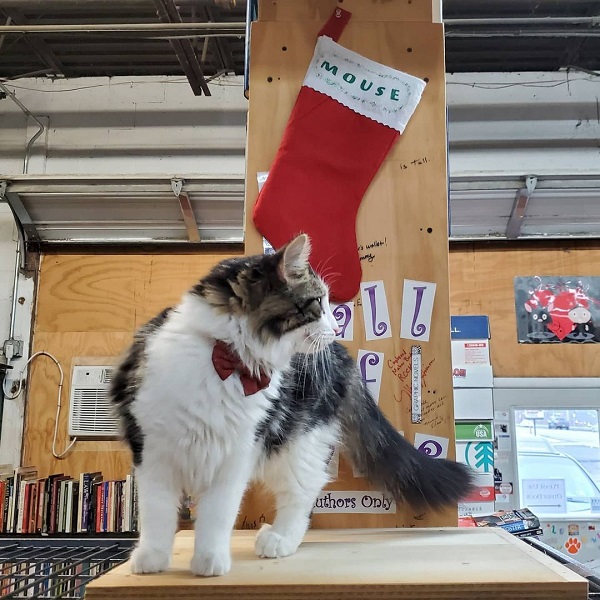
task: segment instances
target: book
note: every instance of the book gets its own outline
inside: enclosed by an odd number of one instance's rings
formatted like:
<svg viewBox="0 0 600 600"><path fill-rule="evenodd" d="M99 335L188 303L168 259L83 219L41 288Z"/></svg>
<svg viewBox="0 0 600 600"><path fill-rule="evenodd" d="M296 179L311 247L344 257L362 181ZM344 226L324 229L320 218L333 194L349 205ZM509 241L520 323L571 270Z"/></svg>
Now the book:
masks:
<svg viewBox="0 0 600 600"><path fill-rule="evenodd" d="M64 533L71 533L72 518L73 506L73 485L75 481L71 480L66 483L65 496L66 496L64 506Z"/></svg>
<svg viewBox="0 0 600 600"><path fill-rule="evenodd" d="M44 508L45 510L46 487L47 479L42 479L39 481L38 496L38 507L36 519L35 530L36 533L41 533L43 529L43 522L45 513Z"/></svg>
<svg viewBox="0 0 600 600"><path fill-rule="evenodd" d="M52 528L52 521L53 501L55 486L55 482L59 477L63 477L63 474L54 474L47 479L45 487L44 510L44 516L42 528L42 533L53 533Z"/></svg>
<svg viewBox="0 0 600 600"><path fill-rule="evenodd" d="M83 518L84 522L83 529L85 531L91 532L96 530L96 517L97 495L96 489L103 480L102 473L98 472L86 474L87 476L84 481L84 502L83 507L84 513Z"/></svg>
<svg viewBox="0 0 600 600"><path fill-rule="evenodd" d="M38 477L34 467L24 467L3 473L0 464L0 533L38 534L75 533L117 533L137 531L137 489L134 474L127 475L125 479L105 481L101 472L83 473L74 478L64 474L53 474L45 478Z"/></svg>
<svg viewBox="0 0 600 600"><path fill-rule="evenodd" d="M18 467L14 472L14 483L12 496L11 500L12 506L11 510L10 525L11 526L10 533L16 533L22 530L22 523L19 527L19 515L22 519L22 513L20 510L22 506L20 497L21 493L21 481L29 479L35 479L37 476L37 471L35 467L28 466L24 467Z"/></svg>
<svg viewBox="0 0 600 600"><path fill-rule="evenodd" d="M31 493L30 500L30 504L26 527L27 533L32 534L36 533L36 527L38 504L38 496L40 483L39 479L32 483Z"/></svg>
<svg viewBox="0 0 600 600"><path fill-rule="evenodd" d="M501 511L485 516L472 516L473 521L477 527L500 527L509 532L522 537L529 535L538 535L537 532L540 528L540 523L539 518L526 508L508 511Z"/></svg>
<svg viewBox="0 0 600 600"><path fill-rule="evenodd" d="M19 486L19 493L16 502L18 505L17 510L17 514L15 526L15 533L23 533L23 525L25 505L28 500L26 497L26 490L27 486L25 481L21 479Z"/></svg>
<svg viewBox="0 0 600 600"><path fill-rule="evenodd" d="M77 532L78 517L79 513L78 511L80 491L80 481L74 481L72 487L72 510L69 515L70 521L69 533Z"/></svg>
<svg viewBox="0 0 600 600"><path fill-rule="evenodd" d="M83 496L84 498L83 492L86 479L90 477L88 473L81 473L79 479L79 488L81 492L78 496L77 508L76 521L76 525L74 531L80 533L85 531L84 526L84 520L83 515L84 507Z"/></svg>
<svg viewBox="0 0 600 600"><path fill-rule="evenodd" d="M48 529L48 533L53 534L58 533L59 511L59 494L62 481L69 478L61 474L61 475L55 477L52 482L52 489L50 499L50 513Z"/></svg>

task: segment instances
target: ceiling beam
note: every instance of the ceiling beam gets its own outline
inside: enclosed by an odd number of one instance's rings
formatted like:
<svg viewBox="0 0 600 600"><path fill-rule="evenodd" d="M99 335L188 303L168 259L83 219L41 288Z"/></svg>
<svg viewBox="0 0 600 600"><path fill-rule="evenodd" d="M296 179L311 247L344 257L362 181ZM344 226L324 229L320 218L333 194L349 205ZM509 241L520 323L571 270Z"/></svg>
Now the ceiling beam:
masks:
<svg viewBox="0 0 600 600"><path fill-rule="evenodd" d="M177 57L195 95L203 95L210 96L211 94L192 44L189 39L170 39L169 41ZM181 17L176 6L172 0L154 0L157 10L159 18L163 23L182 23Z"/></svg>
<svg viewBox="0 0 600 600"><path fill-rule="evenodd" d="M38 37L25 37L26 42L47 67L53 70L56 74L65 75L64 68L60 60L44 40ZM4 9L4 13L13 25L28 25L29 23L25 15L18 10L14 9Z"/></svg>
<svg viewBox="0 0 600 600"><path fill-rule="evenodd" d="M217 37L216 42L220 63L221 61L221 68L226 71L235 73L235 61L234 61L230 46L227 39ZM205 10L209 21L213 22L217 20L211 7L206 6Z"/></svg>
<svg viewBox="0 0 600 600"><path fill-rule="evenodd" d="M227 36L244 37L246 26L245 22L194 23L172 22L156 23L146 23L76 24L14 25L0 25L0 34L47 34L90 33L138 33L148 35L162 35L169 34L187 36L194 35L201 36Z"/></svg>

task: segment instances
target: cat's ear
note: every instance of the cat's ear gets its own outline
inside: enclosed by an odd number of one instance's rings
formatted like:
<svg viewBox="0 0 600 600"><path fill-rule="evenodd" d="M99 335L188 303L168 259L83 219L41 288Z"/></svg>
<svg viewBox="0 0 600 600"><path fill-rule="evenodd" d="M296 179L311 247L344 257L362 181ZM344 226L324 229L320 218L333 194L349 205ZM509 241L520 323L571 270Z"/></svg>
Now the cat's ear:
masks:
<svg viewBox="0 0 600 600"><path fill-rule="evenodd" d="M311 249L310 238L305 234L301 234L293 240L281 250L282 256L278 266L279 273L282 279L286 280L301 277L307 268Z"/></svg>

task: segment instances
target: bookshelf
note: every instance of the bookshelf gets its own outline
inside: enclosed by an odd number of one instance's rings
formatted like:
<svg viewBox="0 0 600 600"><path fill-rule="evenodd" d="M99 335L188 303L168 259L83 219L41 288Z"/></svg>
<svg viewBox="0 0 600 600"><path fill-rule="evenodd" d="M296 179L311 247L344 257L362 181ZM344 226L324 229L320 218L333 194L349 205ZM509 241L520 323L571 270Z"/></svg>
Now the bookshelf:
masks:
<svg viewBox="0 0 600 600"><path fill-rule="evenodd" d="M75 478L61 473L39 478L35 467L21 467L14 469L4 464L0 469L0 533L4 535L38 535L57 536L103 534L135 534L138 530L138 515L137 488L134 475L127 475L124 480L105 481L101 472L82 473Z"/></svg>

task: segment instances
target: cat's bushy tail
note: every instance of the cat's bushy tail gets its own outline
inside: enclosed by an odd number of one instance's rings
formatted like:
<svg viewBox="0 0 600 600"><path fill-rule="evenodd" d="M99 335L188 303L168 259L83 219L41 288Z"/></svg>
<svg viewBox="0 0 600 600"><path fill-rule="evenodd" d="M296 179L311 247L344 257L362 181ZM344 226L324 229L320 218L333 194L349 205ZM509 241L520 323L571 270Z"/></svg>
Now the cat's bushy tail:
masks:
<svg viewBox="0 0 600 600"><path fill-rule="evenodd" d="M467 466L450 460L432 458L420 452L401 435L386 418L375 403L362 381L358 380L350 386L353 392L341 416L343 442L356 469L376 487L392 496L395 500L407 503L415 509L429 508L434 510L455 504L467 495L473 486L473 477L471 469Z"/></svg>

